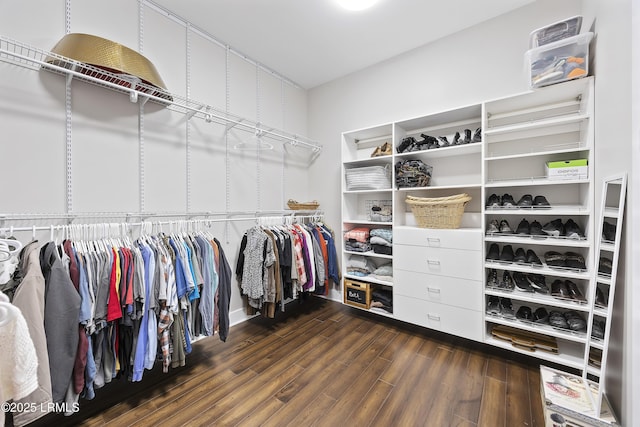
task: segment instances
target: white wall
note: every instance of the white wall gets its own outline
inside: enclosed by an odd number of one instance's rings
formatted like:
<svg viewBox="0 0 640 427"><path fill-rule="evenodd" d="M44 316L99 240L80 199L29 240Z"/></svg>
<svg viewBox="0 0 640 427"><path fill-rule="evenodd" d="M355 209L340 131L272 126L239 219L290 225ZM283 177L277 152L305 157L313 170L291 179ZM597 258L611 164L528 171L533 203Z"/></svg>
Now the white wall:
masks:
<svg viewBox="0 0 640 427"><path fill-rule="evenodd" d="M584 15L587 31L595 21L593 29L598 34L592 52L596 81L596 186L600 186L600 180L614 173L631 170L630 142L631 138L631 64L630 33L631 0L599 0L571 1L539 0L534 3L369 68L310 90L309 95L309 128L311 137L323 141L326 154L311 169L311 183L322 182L323 186L315 186L313 191L322 202L332 223L340 223L340 132L422 115L514 94L528 89L524 71L524 53L528 48L528 38L531 31L553 22L575 15ZM616 313L627 313L614 319L609 370L608 389L613 406L625 425L631 425L630 387L624 388L631 372L632 345L625 347L625 333L630 336L631 319L638 306L625 297L624 283L617 297ZM624 282L625 269L623 253L620 282ZM599 207L600 187L595 202ZM630 226L625 233L630 236ZM632 239L627 237L627 247ZM331 296L341 299L337 293Z"/></svg>
<svg viewBox="0 0 640 427"><path fill-rule="evenodd" d="M308 184L306 163L309 151L291 148L284 158L281 143L274 143L274 151L262 151L260 162L255 151L234 150L233 146L241 142L255 143L254 134L236 130L229 133L229 151L225 150L224 127L193 118L190 123L190 162L187 153L187 127L185 115L147 103L144 114L144 158L139 155L138 104L130 103L127 96L74 80L72 84L72 162L71 211L78 213L95 212L138 212L142 206L145 212L234 211L283 210L287 199L307 200ZM307 92L286 83L233 54L229 54L228 74L225 48L145 4L142 9L143 27L141 42L144 54L156 67L171 92L224 110L227 105L232 113L294 134L307 135ZM65 104L65 78L43 71L35 71L0 61L0 114L2 174L5 179L5 193L0 202L0 213L64 213L66 209ZM65 0L26 0L18 2L2 1L0 17L0 35L49 51L65 33ZM139 50L139 1L115 0L107 4L96 0L71 1L70 30L100 36ZM234 267L241 236L255 221L230 223L228 230L219 224L214 229ZM42 225L55 221L7 221L0 227ZM243 311L238 289L234 285L230 310ZM144 172L143 199L140 190L140 164ZM190 63L187 67L187 37L189 41ZM24 233L18 236L29 241L32 233ZM40 233L39 238L46 239L50 233ZM226 199L227 185L229 190L228 206Z"/></svg>

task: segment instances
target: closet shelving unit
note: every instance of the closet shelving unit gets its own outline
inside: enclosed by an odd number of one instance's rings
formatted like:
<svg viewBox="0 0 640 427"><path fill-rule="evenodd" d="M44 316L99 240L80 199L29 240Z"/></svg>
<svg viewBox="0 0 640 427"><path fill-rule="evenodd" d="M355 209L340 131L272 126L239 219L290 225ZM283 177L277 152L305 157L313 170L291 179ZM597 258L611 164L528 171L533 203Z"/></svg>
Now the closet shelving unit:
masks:
<svg viewBox="0 0 640 427"><path fill-rule="evenodd" d="M520 95L486 103L483 125L485 150L485 201L493 193L499 197L509 193L517 203L524 194L545 197L551 206L546 208L533 207L519 208L484 207L484 228L493 220L507 220L514 232L523 218L530 222L537 221L542 225L559 218L564 225L568 219L575 220L585 237L577 239L510 234L485 234L485 259L491 245L496 243L501 251L506 245L533 251L542 262L542 266L485 260L485 305L491 296L511 299L515 313L522 306L529 306L534 313L539 307L548 311L577 312L587 323L591 317L593 297L594 246L593 123L593 78L585 78L548 87ZM573 331L502 315L487 314L485 316L485 342L584 371L589 338L587 332ZM570 280L576 284L585 298L584 302L573 299L562 299L543 294L489 287L487 276L495 268L500 281L504 272L543 275L548 288L556 280ZM491 332L494 325L505 325L526 331L553 337L557 341L558 353L520 349L507 342L493 338ZM588 176L583 179L552 180L546 176L545 162L576 159L588 159ZM569 252L578 253L584 258L586 269L561 268L549 266L545 261L545 253L551 251L565 254Z"/></svg>
<svg viewBox="0 0 640 427"><path fill-rule="evenodd" d="M35 70L45 70L63 75L70 81L75 78L82 81L128 95L131 101L144 103L151 101L172 110L186 115L190 118L196 117L208 122L222 124L229 130L236 128L252 133L260 137L267 137L271 139L310 150L316 157L321 151L323 146L305 137L294 134L220 110L206 103L183 97L147 84L134 78L113 73L107 71L6 37L0 35L0 60Z"/></svg>
<svg viewBox="0 0 640 427"><path fill-rule="evenodd" d="M398 154L397 149L403 138L412 136L420 141L422 133L433 136L447 136L450 142L456 132L464 133L464 128L472 131L481 126L482 106L477 104L434 114L343 133L342 144L343 177L347 168L376 165L388 165L392 170L396 162L407 159L418 159L434 168L430 186L418 188L394 188L381 190L347 191L344 185L342 194L343 232L355 226L384 227L393 230L393 256L365 253L377 263L393 261L393 284L385 283L393 292L393 317L411 323L480 341L483 337L482 330L481 228L482 172L482 146L480 142ZM409 195L420 197L441 197L468 192L473 198L465 210L461 229L454 230L431 230L418 228L405 198ZM386 200L393 206L393 221L389 223L367 222L367 203L369 199ZM375 148L386 142L393 143L393 153L385 157L370 158ZM378 284L377 280L367 277L353 277L358 281ZM351 253L343 250L343 265L347 265ZM396 182L392 174L392 186Z"/></svg>

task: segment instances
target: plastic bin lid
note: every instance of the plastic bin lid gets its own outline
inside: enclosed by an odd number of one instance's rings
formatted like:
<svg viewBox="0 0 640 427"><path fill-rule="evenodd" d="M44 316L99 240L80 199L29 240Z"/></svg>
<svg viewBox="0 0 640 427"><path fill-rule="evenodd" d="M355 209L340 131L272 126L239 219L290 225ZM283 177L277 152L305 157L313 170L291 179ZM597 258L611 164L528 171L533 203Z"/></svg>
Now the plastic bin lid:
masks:
<svg viewBox="0 0 640 427"><path fill-rule="evenodd" d="M536 55L544 52L551 51L556 48L572 44L589 44L594 34L595 33L589 32L581 34L575 36L553 42L539 47L533 48L529 50L525 53L525 57L530 60Z"/></svg>
<svg viewBox="0 0 640 427"><path fill-rule="evenodd" d="M536 48L559 40L577 35L580 33L582 22L582 15L578 15L551 24L535 30L530 33L530 48Z"/></svg>

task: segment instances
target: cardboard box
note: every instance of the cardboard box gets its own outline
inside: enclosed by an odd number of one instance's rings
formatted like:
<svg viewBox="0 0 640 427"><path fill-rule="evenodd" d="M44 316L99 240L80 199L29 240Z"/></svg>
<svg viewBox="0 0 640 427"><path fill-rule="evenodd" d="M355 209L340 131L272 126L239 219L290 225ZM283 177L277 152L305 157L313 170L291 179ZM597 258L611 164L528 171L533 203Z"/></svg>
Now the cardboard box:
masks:
<svg viewBox="0 0 640 427"><path fill-rule="evenodd" d="M598 385L579 376L554 369L544 366L540 366L541 394L546 427L575 427L579 426L586 427L620 427L615 418L604 395L600 413L598 417L595 406L597 399L597 389Z"/></svg>
<svg viewBox="0 0 640 427"><path fill-rule="evenodd" d="M575 159L577 160L555 161L546 163L546 174L549 179L558 180L588 179L588 164L587 159Z"/></svg>
<svg viewBox="0 0 640 427"><path fill-rule="evenodd" d="M344 279L344 304L350 305L361 308L368 309L370 308L371 298L371 285L365 282L361 282L349 279Z"/></svg>
<svg viewBox="0 0 640 427"><path fill-rule="evenodd" d="M569 37L528 50L525 55L529 82L531 88L536 88L587 76L589 72L589 44L594 34L590 32Z"/></svg>

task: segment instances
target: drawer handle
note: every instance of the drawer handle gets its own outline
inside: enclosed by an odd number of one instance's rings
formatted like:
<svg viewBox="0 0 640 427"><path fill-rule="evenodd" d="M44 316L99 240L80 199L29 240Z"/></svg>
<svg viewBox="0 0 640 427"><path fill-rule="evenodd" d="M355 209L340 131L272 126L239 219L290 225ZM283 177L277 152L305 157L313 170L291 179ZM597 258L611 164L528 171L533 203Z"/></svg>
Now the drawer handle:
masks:
<svg viewBox="0 0 640 427"><path fill-rule="evenodd" d="M428 243L432 244L430 243L440 244L440 238L436 238L428 237L427 239Z"/></svg>
<svg viewBox="0 0 640 427"><path fill-rule="evenodd" d="M440 321L440 317L439 315L435 315L429 314L427 315L430 320L439 321Z"/></svg>
<svg viewBox="0 0 640 427"><path fill-rule="evenodd" d="M427 259L427 263L430 265L440 265L440 261L438 260L433 260Z"/></svg>
<svg viewBox="0 0 640 427"><path fill-rule="evenodd" d="M441 291L439 288L428 287L428 292L437 293L439 294Z"/></svg>

